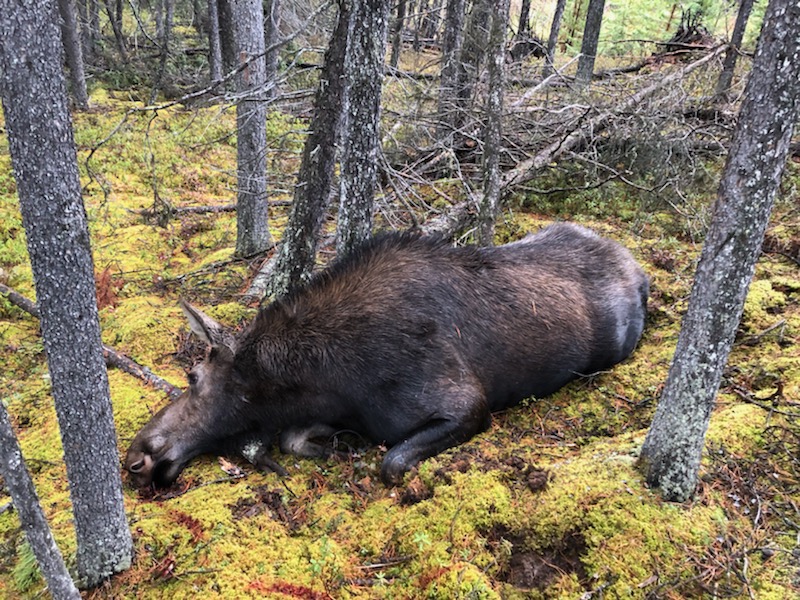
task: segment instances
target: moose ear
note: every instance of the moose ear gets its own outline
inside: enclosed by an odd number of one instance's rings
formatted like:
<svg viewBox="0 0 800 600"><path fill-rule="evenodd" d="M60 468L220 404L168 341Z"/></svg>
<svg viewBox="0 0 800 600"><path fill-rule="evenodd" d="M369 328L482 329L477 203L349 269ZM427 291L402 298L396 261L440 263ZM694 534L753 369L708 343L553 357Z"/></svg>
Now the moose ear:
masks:
<svg viewBox="0 0 800 600"><path fill-rule="evenodd" d="M210 346L215 347L226 347L231 353L235 353L235 339L232 333L222 325L204 313L187 302L179 299L179 304L181 308L188 320L191 331Z"/></svg>

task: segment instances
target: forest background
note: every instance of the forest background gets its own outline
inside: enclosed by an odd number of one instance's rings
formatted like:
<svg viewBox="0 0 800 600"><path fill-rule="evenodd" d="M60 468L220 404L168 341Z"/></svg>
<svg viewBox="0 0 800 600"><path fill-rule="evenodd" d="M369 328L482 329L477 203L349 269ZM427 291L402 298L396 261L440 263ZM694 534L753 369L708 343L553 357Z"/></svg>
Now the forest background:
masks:
<svg viewBox="0 0 800 600"><path fill-rule="evenodd" d="M796 166L790 160L712 422L699 489L690 503L665 504L633 467L667 373L694 271L765 3L754 4L732 88L724 98L714 97L722 56L665 85L635 106L623 102L711 52L730 35L738 6L726 3L606 3L592 85L579 89L572 80L588 2L567 2L555 63L559 76L540 87L543 59L533 55L507 59L501 166L506 174L551 142L580 130L583 142L539 168L535 176L505 188L494 242L510 241L557 219L576 220L626 244L643 264L654 282L646 335L633 358L613 370L497 416L489 432L424 464L400 488L386 488L376 479L382 451L347 439L350 461L285 460L290 477L254 472L246 464L208 458L193 462L175 488L153 494L123 490L137 554L132 568L85 595L89 597L184 597L201 593L231 597L603 597L789 597L800 588L797 402L800 360L797 349L800 234ZM107 3L98 14L99 34L87 59L88 110L73 113L84 198L90 221L103 340L177 385L204 349L188 335L176 301L186 297L229 325L241 325L254 314L257 301L243 301L269 253L236 258L236 156L235 89L227 88L185 99L210 83L202 4L195 2ZM409 3L396 69L388 66L383 88L376 227L401 228L432 222L465 201L477 204L483 186L481 125L487 86L480 75L468 116L473 126L454 149L438 146L436 87L440 66L441 27L429 23L437 2ZM76 551L58 429L37 322L7 300L0 300L3 395L57 542L70 565ZM287 219L322 56L335 23L336 9L283 0L277 94L268 102L266 163L271 236L279 240ZM5 139L0 170L1 282L33 298L33 285ZM0 594L35 598L44 588L9 500L0 499ZM119 371L108 372L121 451L165 399L163 394ZM531 33L546 39L555 3L531 3ZM334 256L335 209L323 227L320 263ZM512 2L509 53L519 41L519 3ZM158 49L169 5L174 9L168 53ZM580 129L593 116L609 114L609 124L597 132ZM460 244L476 238L474 222L452 232ZM121 6L121 38L114 32L114 16Z"/></svg>

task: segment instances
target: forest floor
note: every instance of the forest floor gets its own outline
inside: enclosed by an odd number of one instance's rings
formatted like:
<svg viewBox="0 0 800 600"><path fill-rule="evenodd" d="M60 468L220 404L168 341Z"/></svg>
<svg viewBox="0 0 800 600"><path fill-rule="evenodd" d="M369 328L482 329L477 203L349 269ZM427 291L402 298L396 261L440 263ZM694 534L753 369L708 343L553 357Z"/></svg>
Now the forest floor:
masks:
<svg viewBox="0 0 800 600"><path fill-rule="evenodd" d="M274 455L290 471L287 477L255 471L243 461L204 457L194 460L172 488L154 493L125 488L125 503L137 552L132 568L84 595L88 598L619 598L790 598L800 593L800 242L800 169L790 163L711 422L697 495L685 504L668 504L644 483L635 463L667 374L701 245L685 215L668 208L643 210L622 188L584 194L560 204L513 198L503 216L497 241L516 239L555 220L575 220L627 245L653 280L645 335L632 357L610 371L572 383L551 397L529 400L494 417L491 429L462 445L426 461L394 489L379 483L379 466L384 450L344 437L337 442L350 458L326 461ZM233 260L235 214L180 215L155 225L133 211L153 206L155 195L173 205L214 206L232 203L235 171L232 113L218 108L132 113L86 164L88 154L134 105L109 93L95 92L92 111L75 116L76 138L93 243L104 341L179 386L202 348L191 338L176 301L184 297L229 326L241 325L256 313L239 300L261 261ZM37 321L0 297L0 387L56 539L70 566L74 563L75 547L66 475ZM34 295L7 147L3 138L0 147L0 281L29 296ZM44 585L5 491L0 492L0 598L41 598ZM109 374L121 459L135 433L168 399L130 376L112 369ZM274 200L289 200L302 137L302 123L274 112L267 127L276 158L269 166ZM273 235L280 238L287 208L276 205L271 212ZM697 198L698 214L707 215L715 190L712 186ZM382 225L391 226L393 216L381 213Z"/></svg>

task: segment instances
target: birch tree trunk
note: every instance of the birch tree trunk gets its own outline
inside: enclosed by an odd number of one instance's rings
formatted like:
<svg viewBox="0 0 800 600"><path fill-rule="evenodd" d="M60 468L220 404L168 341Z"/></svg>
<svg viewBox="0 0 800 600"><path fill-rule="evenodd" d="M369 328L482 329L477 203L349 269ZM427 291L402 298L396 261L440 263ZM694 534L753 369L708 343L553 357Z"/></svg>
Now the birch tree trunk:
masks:
<svg viewBox="0 0 800 600"><path fill-rule="evenodd" d="M250 62L236 77L236 89L240 99L237 105L237 232L236 255L247 257L263 252L271 246L272 241L268 226L268 203L266 181L266 104L263 97L266 79L265 43L263 21L263 8L261 0L231 0L231 5L239 65Z"/></svg>
<svg viewBox="0 0 800 600"><path fill-rule="evenodd" d="M342 255L348 253L371 235L372 217L379 153L380 105L388 24L388 2L384 0L353 0L347 49L344 64L344 72L348 80L348 98L344 117L340 185L340 197L337 232L337 254Z"/></svg>
<svg viewBox="0 0 800 600"><path fill-rule="evenodd" d="M88 95L86 85L81 42L78 29L79 25L73 0L58 0L59 11L61 16L61 28L62 40L67 64L70 74L70 80L72 92L76 107L81 110L88 110Z"/></svg>
<svg viewBox="0 0 800 600"><path fill-rule="evenodd" d="M509 14L509 0L497 0L493 5L491 30L489 44L489 85L487 103L483 161L484 192L479 213L479 238L481 246L489 246L494 244L495 224L501 197L499 159L502 148L502 132L503 104L505 80L504 73L506 32Z"/></svg>
<svg viewBox="0 0 800 600"><path fill-rule="evenodd" d="M131 566L132 542L124 510L117 447L106 371L102 350L95 292L94 272L86 214L82 203L75 145L67 103L55 3L0 0L0 87L11 156L41 318L41 328L60 429L77 537L77 569L82 583L93 587L109 576Z"/></svg>
<svg viewBox="0 0 800 600"><path fill-rule="evenodd" d="M600 30L601 30L605 0L589 0L581 48L581 54L578 61L578 65L575 78L578 85L586 85L591 81L597 52Z"/></svg>
<svg viewBox="0 0 800 600"><path fill-rule="evenodd" d="M740 0L740 6L732 34L727 53L723 62L723 68L717 83L715 93L717 97L723 97L727 95L731 85L738 56L750 14L753 6L754 0Z"/></svg>
<svg viewBox="0 0 800 600"><path fill-rule="evenodd" d="M695 489L705 435L723 372L741 316L746 295L762 245L764 234L786 161L794 125L800 113L800 3L796 0L772 0L768 6L749 81L721 181L710 227L703 247L687 312L683 320L676 350L655 416L642 449L641 464L649 484L660 487L665 500L684 501L692 495Z"/></svg>

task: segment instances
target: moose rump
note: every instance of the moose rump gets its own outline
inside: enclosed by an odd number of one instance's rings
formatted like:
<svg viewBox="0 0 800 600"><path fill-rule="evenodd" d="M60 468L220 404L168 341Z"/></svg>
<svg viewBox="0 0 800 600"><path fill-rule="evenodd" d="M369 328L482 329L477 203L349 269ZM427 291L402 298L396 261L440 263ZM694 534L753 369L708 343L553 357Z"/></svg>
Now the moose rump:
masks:
<svg viewBox="0 0 800 600"><path fill-rule="evenodd" d="M647 277L626 248L575 224L555 224L519 241L494 248L452 247L443 240L407 233L381 234L318 275L307 285L261 310L256 318L237 338L194 307L183 305L193 330L212 346L208 358L190 372L188 391L152 418L133 440L125 463L136 485L169 484L192 457L204 452L226 453L238 449L259 466L283 470L267 456L266 448L277 439L283 452L319 457L327 450L312 440L347 429L390 448L383 460L381 476L386 483L397 483L417 462L465 441L488 426L491 412L512 406L527 397L549 395L574 378L603 370L627 357L635 348L644 327L648 289Z"/></svg>

